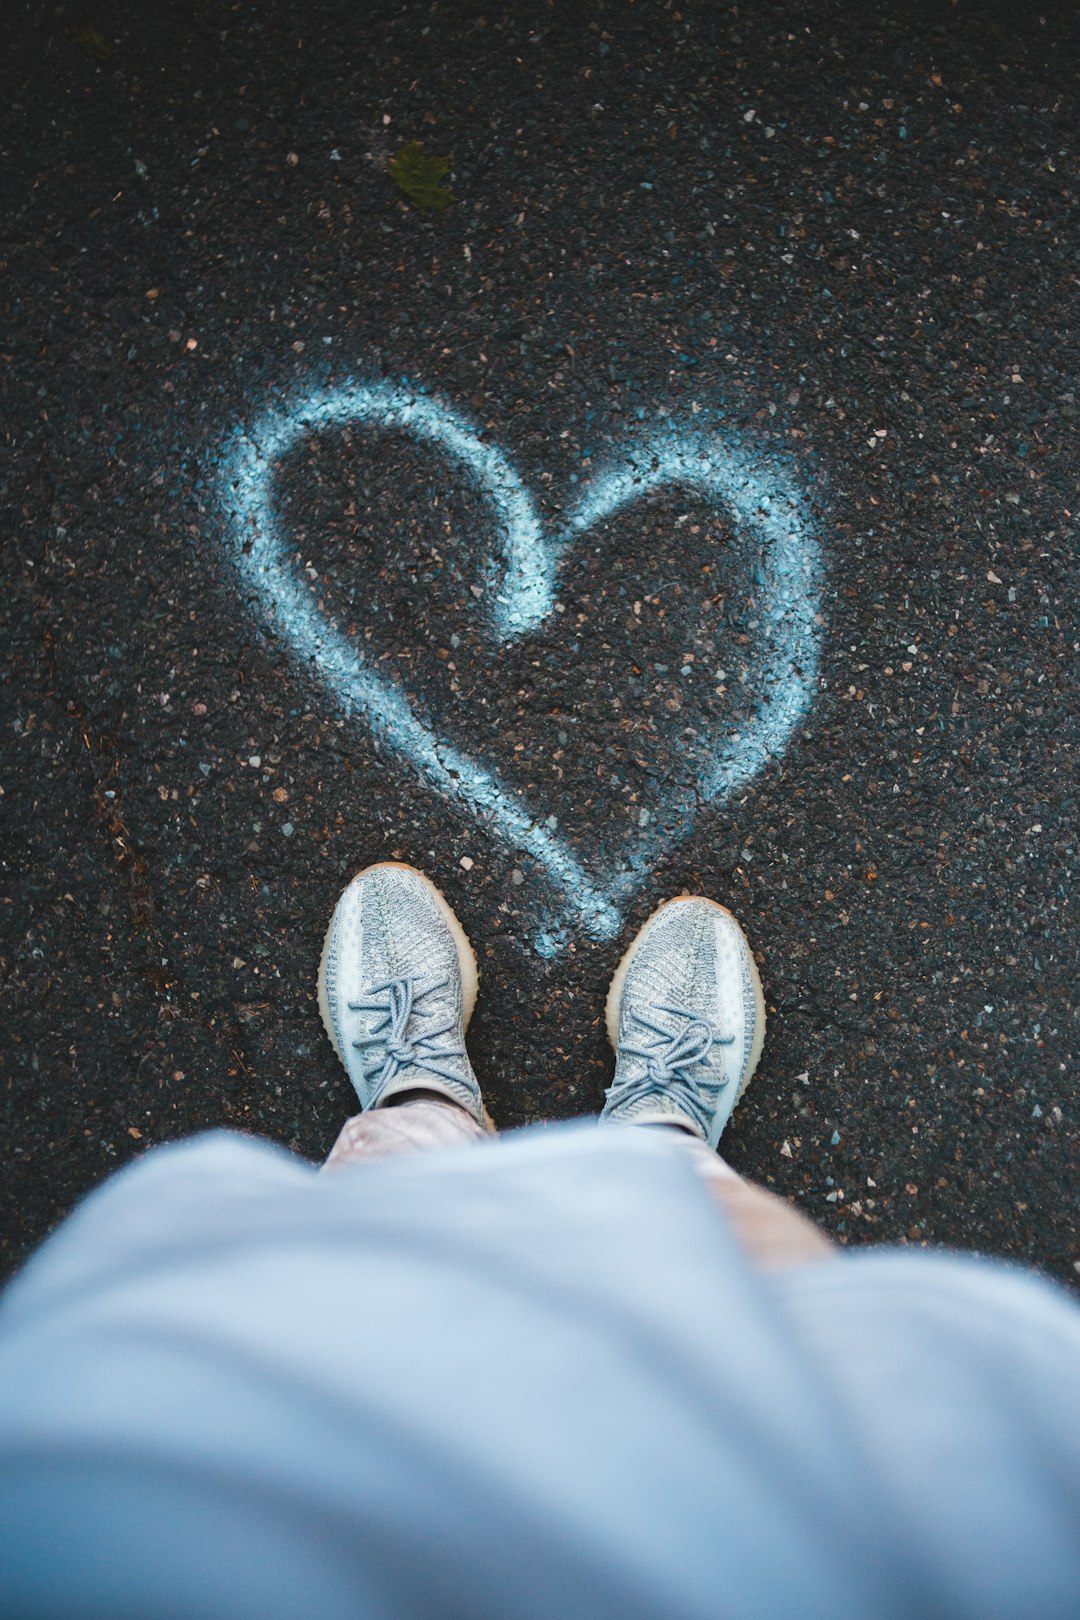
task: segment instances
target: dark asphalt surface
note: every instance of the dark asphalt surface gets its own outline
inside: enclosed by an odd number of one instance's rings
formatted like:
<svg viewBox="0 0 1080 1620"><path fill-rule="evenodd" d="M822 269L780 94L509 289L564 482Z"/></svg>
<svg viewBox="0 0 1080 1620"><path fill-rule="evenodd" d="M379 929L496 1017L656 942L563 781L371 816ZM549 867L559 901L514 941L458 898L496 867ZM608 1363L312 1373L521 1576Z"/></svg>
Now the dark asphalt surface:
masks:
<svg viewBox="0 0 1080 1620"><path fill-rule="evenodd" d="M353 1100L317 1021L317 953L337 892L360 865L390 856L421 864L443 887L477 945L483 980L470 1048L499 1125L597 1112L610 1074L602 995L627 938L658 901L684 889L708 892L738 913L759 955L771 1015L763 1065L724 1142L733 1163L802 1206L842 1241L953 1244L1032 1261L1077 1280L1076 948L1071 912L1077 812L1077 68L1076 7L945 4L568 5L119 4L90 0L83 11L9 2L4 25L0 319L4 679L0 689L3 1259L11 1267L90 1186L152 1145L223 1123L323 1155ZM824 555L820 662L811 709L784 753L725 804L685 808L717 727L746 719L755 682L753 555L721 513L673 487L596 525L559 574L559 615L524 642L494 645L480 605L491 510L458 468L401 435L329 430L302 441L277 469L281 521L324 604L443 740L496 767L509 787L552 814L585 868L625 846L646 799L660 805L656 867L634 890L619 939L577 933L548 961L533 946L554 887L534 860L493 837L461 797L439 795L303 666L236 582L221 475L230 437L268 408L351 377L423 388L508 456L552 524L631 436L675 423L718 432L798 487ZM453 205L429 215L406 204L387 165L411 139L449 159Z"/></svg>

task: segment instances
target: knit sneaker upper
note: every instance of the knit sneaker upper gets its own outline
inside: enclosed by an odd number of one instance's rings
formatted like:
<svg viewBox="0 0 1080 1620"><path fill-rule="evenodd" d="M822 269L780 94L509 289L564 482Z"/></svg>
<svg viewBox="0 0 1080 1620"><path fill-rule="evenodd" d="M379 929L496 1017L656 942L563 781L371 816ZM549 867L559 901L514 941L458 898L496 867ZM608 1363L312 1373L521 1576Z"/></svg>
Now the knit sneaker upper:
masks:
<svg viewBox="0 0 1080 1620"><path fill-rule="evenodd" d="M353 1082L363 1108L373 1107L397 1092L419 1088L444 1093L483 1123L481 1094L465 1048L465 1008L462 973L463 947L475 987L475 961L464 935L445 902L424 876L408 867L386 864L368 868L352 881L337 904L326 939L320 971L320 1005L329 1035Z"/></svg>
<svg viewBox="0 0 1080 1620"><path fill-rule="evenodd" d="M756 1064L764 1035L764 1005L756 968L744 935L732 915L706 899L690 898L668 902L646 924L629 952L618 1002L608 1026L617 1030L615 1074L601 1118L639 1123L668 1121L685 1126L714 1147Z"/></svg>

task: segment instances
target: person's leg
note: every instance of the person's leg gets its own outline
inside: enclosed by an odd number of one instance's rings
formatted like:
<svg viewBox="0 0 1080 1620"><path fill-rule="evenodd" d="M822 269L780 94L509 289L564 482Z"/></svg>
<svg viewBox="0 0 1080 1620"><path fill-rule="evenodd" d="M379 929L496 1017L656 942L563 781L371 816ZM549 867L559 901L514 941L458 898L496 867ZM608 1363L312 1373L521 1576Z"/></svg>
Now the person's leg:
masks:
<svg viewBox="0 0 1080 1620"><path fill-rule="evenodd" d="M326 1031L358 1094L362 1111L344 1124L323 1168L335 1170L359 1161L481 1141L492 1129L465 1047L465 1031L475 1003L478 976L475 956L466 935L445 899L426 877L412 868L386 862L363 870L348 886L337 904L326 936L318 976L319 1005Z"/></svg>
<svg viewBox="0 0 1080 1620"><path fill-rule="evenodd" d="M836 1245L804 1215L783 1198L742 1177L702 1140L684 1133L687 1137L687 1147L693 1154L699 1172L730 1221L742 1245L763 1270L778 1270L828 1259L837 1253Z"/></svg>
<svg viewBox="0 0 1080 1620"><path fill-rule="evenodd" d="M460 1106L434 1094L411 1096L399 1104L373 1108L347 1119L323 1166L324 1170L338 1169L355 1162L466 1144L483 1139L490 1133Z"/></svg>
<svg viewBox="0 0 1080 1620"><path fill-rule="evenodd" d="M836 1252L832 1243L786 1201L739 1177L716 1153L721 1133L754 1073L765 1038L765 1004L753 955L738 923L724 908L700 896L668 901L644 924L617 969L607 999L607 1029L616 1054L616 1068L601 1120L678 1130L745 1248L764 1270L821 1261Z"/></svg>

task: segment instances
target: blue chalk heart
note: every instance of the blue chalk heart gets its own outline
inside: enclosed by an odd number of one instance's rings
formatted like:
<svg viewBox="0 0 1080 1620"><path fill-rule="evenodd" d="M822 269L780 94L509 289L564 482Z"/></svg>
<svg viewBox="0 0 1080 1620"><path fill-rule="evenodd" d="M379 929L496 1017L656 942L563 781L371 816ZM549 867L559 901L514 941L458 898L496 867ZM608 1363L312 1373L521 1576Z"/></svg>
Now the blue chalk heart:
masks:
<svg viewBox="0 0 1080 1620"><path fill-rule="evenodd" d="M620 929L623 907L660 854L643 830L617 875L591 873L547 822L547 813L505 784L497 772L444 742L417 716L401 688L366 662L361 644L335 628L319 605L317 587L304 575L280 530L275 493L278 465L299 442L322 432L356 426L410 435L459 461L491 503L497 545L486 579L493 637L506 642L540 626L555 608L557 558L578 536L650 491L677 487L727 513L734 526L757 542L760 661L755 673L757 709L736 735L716 737L716 753L695 792L699 804L722 803L752 779L769 760L780 756L811 701L818 668L820 553L801 501L778 471L766 471L722 436L667 426L662 433L636 441L622 462L599 473L560 534L545 532L527 490L504 454L481 438L456 412L421 393L386 384L351 383L309 395L287 410L270 410L232 440L221 487L234 558L243 586L253 589L264 615L346 712L362 714L371 728L439 792L463 799L489 832L539 861L561 893L561 925L546 926L535 941L540 954L554 954L575 924L597 940L613 937Z"/></svg>

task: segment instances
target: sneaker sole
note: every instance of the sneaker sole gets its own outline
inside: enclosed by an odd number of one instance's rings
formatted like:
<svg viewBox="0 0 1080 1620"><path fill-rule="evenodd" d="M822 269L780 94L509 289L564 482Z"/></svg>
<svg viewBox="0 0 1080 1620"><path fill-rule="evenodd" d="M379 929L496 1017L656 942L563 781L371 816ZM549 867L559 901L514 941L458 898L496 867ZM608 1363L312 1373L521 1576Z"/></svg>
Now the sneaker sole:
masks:
<svg viewBox="0 0 1080 1620"><path fill-rule="evenodd" d="M478 987L478 968L475 953L467 934L443 894L424 873L406 863L398 862L380 862L363 869L356 877L384 868L408 871L421 880L434 900L449 928L455 945L462 982L463 1024L467 1028L474 1009ZM326 968L333 925L333 914L325 935L320 958L317 983L319 1011L325 1030L340 1061L347 1063L335 1037L326 988Z"/></svg>
<svg viewBox="0 0 1080 1620"><path fill-rule="evenodd" d="M623 988L630 965L648 929L658 914L668 906L689 898L703 901L727 917L736 929L744 945L756 1004L757 1022L746 1075L739 1087L733 1107L737 1106L755 1073L764 1044L766 1021L766 1009L760 977L746 936L737 920L729 909L703 896L679 896L661 903L645 921L621 959L609 987L605 1012L607 1033L612 1048L617 1050Z"/></svg>

